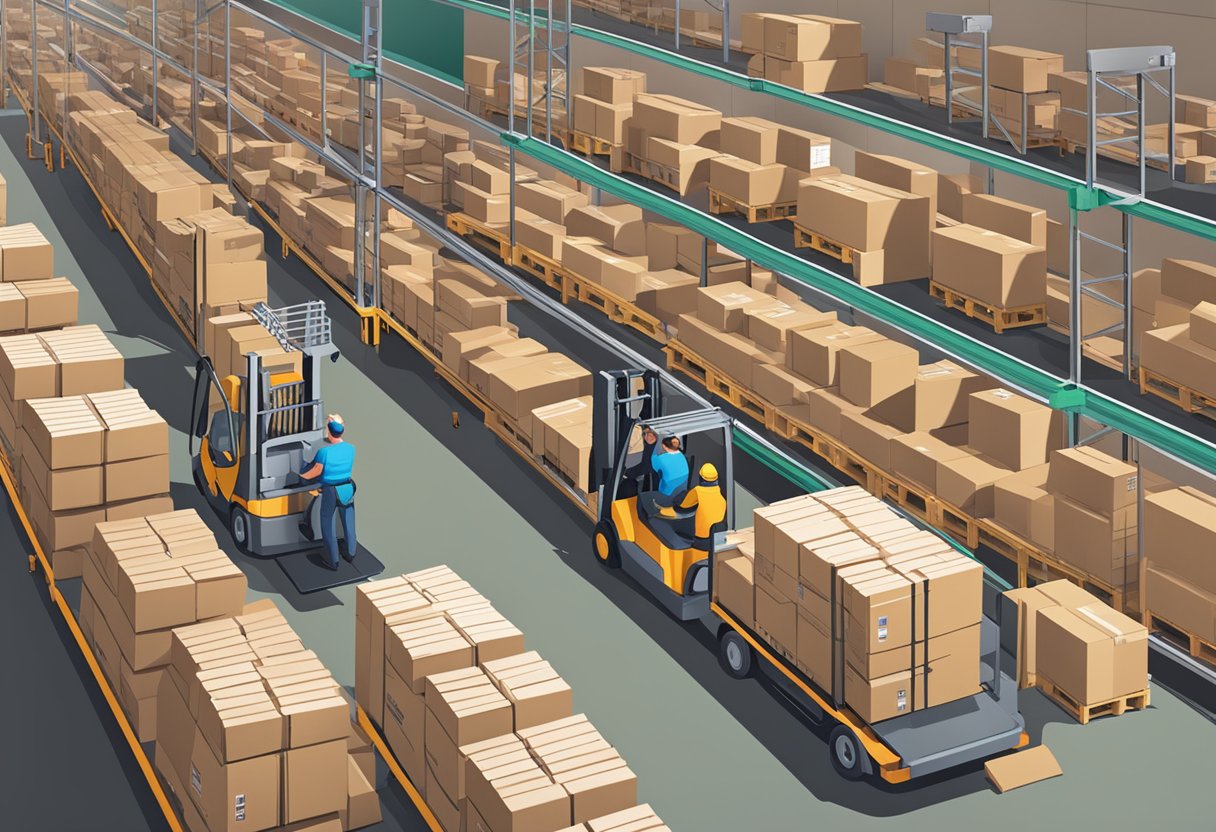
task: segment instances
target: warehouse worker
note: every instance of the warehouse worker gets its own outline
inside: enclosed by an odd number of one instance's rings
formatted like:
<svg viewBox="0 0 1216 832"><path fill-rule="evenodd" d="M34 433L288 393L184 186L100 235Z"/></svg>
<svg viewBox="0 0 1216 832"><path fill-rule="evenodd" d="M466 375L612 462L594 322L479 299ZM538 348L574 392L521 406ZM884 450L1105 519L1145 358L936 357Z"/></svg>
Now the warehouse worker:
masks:
<svg viewBox="0 0 1216 832"><path fill-rule="evenodd" d="M658 495L654 503L661 509L660 516L675 517L672 507L687 489L689 476L689 464L682 451L680 439L675 436L666 436L660 442L654 431L648 428L644 436L646 443L652 447L651 464L652 470L659 475Z"/></svg>
<svg viewBox="0 0 1216 832"><path fill-rule="evenodd" d="M327 416L326 438L322 447L316 451L310 468L300 475L305 480L320 478L321 488L320 525L327 558L326 567L336 572L340 564L334 516L340 514L346 550L342 557L352 564L357 550L354 501L355 485L351 479L355 457L355 447L344 439L344 421L339 414Z"/></svg>
<svg viewBox="0 0 1216 832"><path fill-rule="evenodd" d="M678 505L680 510L696 509L695 515L691 518L677 522L675 528L682 536L693 539L693 548L708 551L716 528L726 519L727 503L718 481L718 471L712 463L704 463L699 470L700 483L688 491Z"/></svg>

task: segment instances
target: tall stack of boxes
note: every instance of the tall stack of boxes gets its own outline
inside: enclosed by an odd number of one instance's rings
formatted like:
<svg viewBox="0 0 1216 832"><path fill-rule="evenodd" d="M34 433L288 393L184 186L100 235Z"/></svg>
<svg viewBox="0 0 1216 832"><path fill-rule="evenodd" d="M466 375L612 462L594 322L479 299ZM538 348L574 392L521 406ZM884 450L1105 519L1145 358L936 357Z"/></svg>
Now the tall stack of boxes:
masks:
<svg viewBox="0 0 1216 832"><path fill-rule="evenodd" d="M696 102L670 95L639 93L634 95L632 116L624 123L624 143L619 150L615 149L611 158L614 170L630 170L664 183L684 197L705 186L708 181L710 160L719 155L718 148L722 113Z"/></svg>
<svg viewBox="0 0 1216 832"><path fill-rule="evenodd" d="M966 194L963 199L963 224L934 230L932 240L932 275L934 282L950 290L996 309L1012 309L1045 304L1047 297L1047 253L1045 231L1042 240L1036 243L974 223L993 220L980 207L993 205L993 198L978 194Z"/></svg>
<svg viewBox="0 0 1216 832"><path fill-rule="evenodd" d="M444 566L359 586L356 598L356 700L384 729L387 743L444 828L506 832L512 829L553 831L636 806L636 776L583 715L574 716L571 687L536 652L524 652L524 635L493 609L488 600Z"/></svg>
<svg viewBox="0 0 1216 832"><path fill-rule="evenodd" d="M1064 60L1060 54L1014 46L995 46L988 49L989 109L993 119L1003 127L1016 144L1021 145L1021 133L1025 130L1028 142L1054 139L1060 112L1060 95L1050 91L1051 85L1049 76L1063 72ZM1006 135L991 122L988 126L988 137L1003 140Z"/></svg>
<svg viewBox="0 0 1216 832"><path fill-rule="evenodd" d="M821 176L840 173L831 164L831 142L827 137L795 129L756 117L733 117L722 119L720 135L721 155L710 160L710 187L719 193L747 206L764 206L792 202L797 199L800 181L809 176Z"/></svg>
<svg viewBox="0 0 1216 832"><path fill-rule="evenodd" d="M1058 558L1116 588L1138 583L1137 536L1138 517L1137 512L1138 475L1136 467L1093 448L1079 447L1052 451L1046 489L1055 495L1054 550Z"/></svg>
<svg viewBox="0 0 1216 832"><path fill-rule="evenodd" d="M1211 495L1193 487L1185 486L1147 495L1142 520L1144 527L1144 549L1140 561L1140 582L1141 606L1146 612L1146 623L1152 625L1152 616L1211 645L1216 644L1216 569L1210 557L1216 507L1216 502Z"/></svg>
<svg viewBox="0 0 1216 832"><path fill-rule="evenodd" d="M979 688L982 567L931 533L921 531L856 485L789 499L756 510L754 531L738 533L738 546L723 556L716 590L719 600L776 651L825 690L837 692L864 720L877 722L974 694Z"/></svg>
<svg viewBox="0 0 1216 832"><path fill-rule="evenodd" d="M748 65L748 74L811 93L834 92L863 89L868 81L868 57L862 50L862 27L859 22L816 15L795 15L764 13L747 13L742 16L742 50L754 54Z"/></svg>
<svg viewBox="0 0 1216 832"><path fill-rule="evenodd" d="M157 739L157 688L170 662L172 628L241 612L246 594L246 577L219 548L209 528L193 510L174 511L167 497L161 506L150 508L148 515L96 523L84 562L79 622L141 743Z"/></svg>
<svg viewBox="0 0 1216 832"><path fill-rule="evenodd" d="M625 123L633 114L633 102L636 95L646 92L646 74L637 70L609 67L583 67L580 73L582 93L574 96L573 129L613 146L622 145L625 139Z"/></svg>
<svg viewBox="0 0 1216 832"><path fill-rule="evenodd" d="M35 225L28 223L4 227L3 218L4 188L0 183L0 232L0 335L59 328L76 324L79 293L70 281L62 277L54 277L53 248Z"/></svg>
<svg viewBox="0 0 1216 832"><path fill-rule="evenodd" d="M1096 705L1141 693L1148 688L1148 632L1144 626L1114 610L1068 581L1058 580L1031 587L1010 590L1005 593L1018 605L1018 681L1020 688L1049 684L1080 706Z"/></svg>
<svg viewBox="0 0 1216 832"><path fill-rule="evenodd" d="M1165 258L1158 274L1138 278L1132 285L1143 284L1144 294L1156 298L1145 302L1154 308L1151 315L1138 308L1137 315L1141 321L1148 321L1148 329L1139 338L1139 362L1141 367L1205 396L1216 398L1216 383L1213 371L1216 366L1216 328L1211 325L1216 316L1212 301L1216 298L1216 267L1195 261ZM1153 292L1153 283L1160 288Z"/></svg>
<svg viewBox="0 0 1216 832"><path fill-rule="evenodd" d="M381 820L373 789L347 750L351 731L349 705L338 683L312 652L306 649L271 600L246 606L240 613L171 630L168 665L157 684L156 766L180 800L189 827L214 831L293 829L300 823L330 824L336 829L355 829Z"/></svg>

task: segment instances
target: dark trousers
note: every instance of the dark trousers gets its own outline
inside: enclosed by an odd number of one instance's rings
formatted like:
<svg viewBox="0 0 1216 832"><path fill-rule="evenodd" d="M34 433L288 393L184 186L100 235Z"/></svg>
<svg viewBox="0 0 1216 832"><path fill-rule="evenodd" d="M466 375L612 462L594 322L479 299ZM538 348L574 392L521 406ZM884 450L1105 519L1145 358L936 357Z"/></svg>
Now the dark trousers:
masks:
<svg viewBox="0 0 1216 832"><path fill-rule="evenodd" d="M337 488L332 486L323 486L321 494L320 522L323 541L330 565L336 566L339 562L338 542L336 534L335 515L340 516L344 537L347 557L354 558L357 548L355 518L355 509L353 501L345 506L340 505L337 495Z"/></svg>

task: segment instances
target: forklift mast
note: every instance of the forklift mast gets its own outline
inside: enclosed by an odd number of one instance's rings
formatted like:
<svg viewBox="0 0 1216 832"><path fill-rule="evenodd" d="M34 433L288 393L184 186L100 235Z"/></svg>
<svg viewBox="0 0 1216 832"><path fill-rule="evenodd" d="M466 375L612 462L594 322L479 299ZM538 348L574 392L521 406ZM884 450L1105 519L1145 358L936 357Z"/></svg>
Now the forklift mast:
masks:
<svg viewBox="0 0 1216 832"><path fill-rule="evenodd" d="M297 489L288 486L291 475L301 469L309 448L322 438L325 414L321 388L321 365L324 358L336 363L339 353L331 338L331 325L323 300L315 300L275 310L260 302L250 313L278 340L284 351L302 353L301 376L273 373L262 366L261 356L254 352L247 355L246 382L241 385L242 398L241 407L247 462L239 471L236 492L248 500L263 500L283 496Z"/></svg>
<svg viewBox="0 0 1216 832"><path fill-rule="evenodd" d="M589 491L599 494L600 517L616 497L619 475L614 474L621 458L626 455L633 428L636 424L656 418L664 414L661 380L656 370L614 370L600 372L595 378L593 406L593 438L590 459Z"/></svg>

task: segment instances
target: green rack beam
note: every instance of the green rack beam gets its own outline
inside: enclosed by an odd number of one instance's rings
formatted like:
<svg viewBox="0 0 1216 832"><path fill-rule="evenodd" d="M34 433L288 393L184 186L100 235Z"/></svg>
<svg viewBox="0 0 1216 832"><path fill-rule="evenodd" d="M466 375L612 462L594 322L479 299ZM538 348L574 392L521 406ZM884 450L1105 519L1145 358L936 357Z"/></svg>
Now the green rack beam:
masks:
<svg viewBox="0 0 1216 832"><path fill-rule="evenodd" d="M1089 191L1084 181L1005 154L990 150L817 94L803 92L763 79L751 78L734 71L683 56L675 52L590 27L572 24L569 31L574 35L609 45L664 64L739 88L763 93L859 124L1026 179L1064 191ZM1092 189L1100 193L1092 205L1109 204L1127 214L1216 242L1216 220L1205 218L1150 201L1123 202L1124 194L1099 185ZM509 19L509 10L478 0L438 0L446 4L505 20ZM536 11L537 18L544 20L544 13ZM523 11L517 13L517 19L523 19Z"/></svg>
<svg viewBox="0 0 1216 832"><path fill-rule="evenodd" d="M1207 472L1216 474L1216 445L1146 415L1093 389L1071 385L1068 381L1015 358L808 261L763 242L707 214L623 178L541 140L504 132L499 139L527 156L693 230L762 266L797 280L879 320L954 355L973 366L1046 401L1053 408L1077 413L1170 453Z"/></svg>

